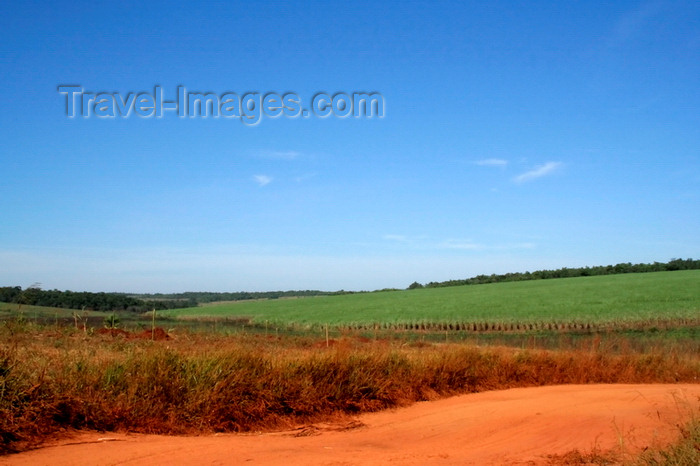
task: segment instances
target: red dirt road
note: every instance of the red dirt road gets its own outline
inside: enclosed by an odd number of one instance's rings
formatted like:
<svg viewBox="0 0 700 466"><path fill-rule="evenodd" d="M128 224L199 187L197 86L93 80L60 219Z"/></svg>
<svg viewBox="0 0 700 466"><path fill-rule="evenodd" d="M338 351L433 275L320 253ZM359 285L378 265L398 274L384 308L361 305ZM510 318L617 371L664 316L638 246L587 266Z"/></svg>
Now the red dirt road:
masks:
<svg viewBox="0 0 700 466"><path fill-rule="evenodd" d="M596 449L604 451L621 446L630 455L647 446L660 446L676 439L679 433L678 424L687 421L700 407L700 384L680 384L676 385L576 385L515 389L465 395L432 402L419 403L406 408L362 415L350 422L313 426L286 432L240 435L231 434L194 437L176 437L145 435L84 433L54 446L0 458L0 464L15 465L156 465L215 464L353 465L492 464L501 465L548 464L548 455L561 455L576 449L584 453Z"/></svg>

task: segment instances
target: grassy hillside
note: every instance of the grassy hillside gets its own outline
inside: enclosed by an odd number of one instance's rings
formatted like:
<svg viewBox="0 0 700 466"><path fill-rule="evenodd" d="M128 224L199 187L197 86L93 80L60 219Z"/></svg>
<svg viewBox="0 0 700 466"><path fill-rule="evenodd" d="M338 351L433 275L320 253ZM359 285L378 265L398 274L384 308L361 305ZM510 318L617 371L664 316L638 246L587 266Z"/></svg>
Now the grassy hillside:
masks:
<svg viewBox="0 0 700 466"><path fill-rule="evenodd" d="M341 325L354 324L436 322L497 322L512 323L545 322L594 322L598 324L625 321L645 321L655 319L697 319L700 314L700 270L617 275L502 283L466 286L292 299L254 301L229 303L161 312L160 315L181 318L204 317L249 317L255 322Z"/></svg>

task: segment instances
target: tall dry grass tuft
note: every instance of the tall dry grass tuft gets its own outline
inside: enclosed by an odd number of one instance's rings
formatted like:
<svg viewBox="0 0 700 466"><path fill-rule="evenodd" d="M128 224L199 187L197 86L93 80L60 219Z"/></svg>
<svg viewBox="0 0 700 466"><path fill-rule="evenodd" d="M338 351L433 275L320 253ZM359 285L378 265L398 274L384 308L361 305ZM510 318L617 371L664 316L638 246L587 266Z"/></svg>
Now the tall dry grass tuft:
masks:
<svg viewBox="0 0 700 466"><path fill-rule="evenodd" d="M650 450L643 452L641 456L635 461L630 464L637 466L679 466L700 465L700 421L696 420L691 423L681 428L681 438L677 443L661 450Z"/></svg>
<svg viewBox="0 0 700 466"><path fill-rule="evenodd" d="M60 330L28 326L11 328L7 324L0 332L0 452L18 451L63 429L124 430L155 433L242 431L286 427L335 415L371 411L459 393L538 385L573 383L698 382L700 367L697 355L629 354L610 355L596 350L568 351L518 350L503 348L484 348L455 344L418 344L346 339L319 346L304 338L279 339L262 335L221 336L185 334L173 341L129 341L107 335L93 335L68 328Z"/></svg>

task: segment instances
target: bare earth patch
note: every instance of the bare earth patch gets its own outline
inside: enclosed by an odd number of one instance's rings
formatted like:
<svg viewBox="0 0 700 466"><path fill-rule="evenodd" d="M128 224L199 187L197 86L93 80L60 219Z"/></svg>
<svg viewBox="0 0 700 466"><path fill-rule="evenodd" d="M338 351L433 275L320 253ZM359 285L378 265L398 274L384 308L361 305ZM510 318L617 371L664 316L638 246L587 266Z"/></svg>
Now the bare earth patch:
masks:
<svg viewBox="0 0 700 466"><path fill-rule="evenodd" d="M343 422L303 426L292 431L243 435L225 434L194 437L180 437L110 433L82 433L45 448L0 458L0 464L15 465L51 464L55 466L85 464L102 465L219 464L352 465L486 464L517 465L560 464L563 458L594 452L613 452L619 456L633 455L646 448L663 446L675 440L680 432L678 426L697 416L700 405L700 384L653 385L571 385L514 389L465 395L431 402L424 402L405 408L361 415Z"/></svg>

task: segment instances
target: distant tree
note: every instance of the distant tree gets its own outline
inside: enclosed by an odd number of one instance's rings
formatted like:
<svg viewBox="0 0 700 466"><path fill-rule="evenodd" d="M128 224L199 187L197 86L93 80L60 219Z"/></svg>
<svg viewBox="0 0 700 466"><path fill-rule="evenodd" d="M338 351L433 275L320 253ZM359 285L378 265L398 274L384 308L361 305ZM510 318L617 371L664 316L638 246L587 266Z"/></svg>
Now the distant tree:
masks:
<svg viewBox="0 0 700 466"><path fill-rule="evenodd" d="M416 281L415 281L409 285L408 289L411 290L416 289L423 288L423 285Z"/></svg>

